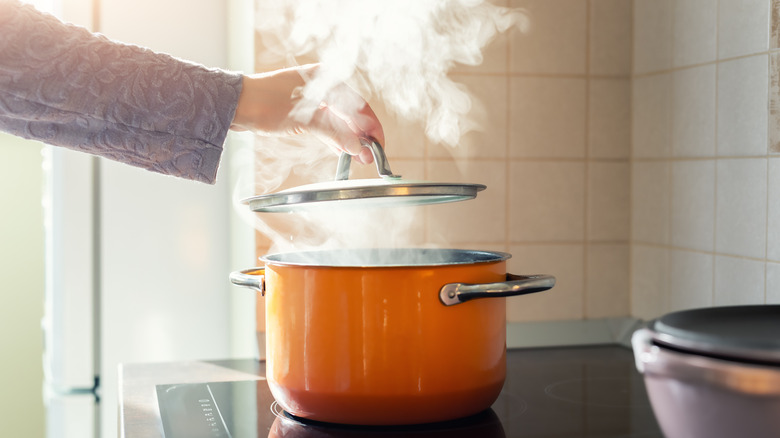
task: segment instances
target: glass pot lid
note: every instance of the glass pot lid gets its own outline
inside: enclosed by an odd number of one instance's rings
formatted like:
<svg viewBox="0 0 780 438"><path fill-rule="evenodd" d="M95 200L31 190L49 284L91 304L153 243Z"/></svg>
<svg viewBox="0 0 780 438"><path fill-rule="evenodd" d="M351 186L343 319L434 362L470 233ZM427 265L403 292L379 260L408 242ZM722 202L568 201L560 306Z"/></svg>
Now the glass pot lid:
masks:
<svg viewBox="0 0 780 438"><path fill-rule="evenodd" d="M381 145L374 139L361 139L361 143L372 151L379 178L368 179L348 180L352 156L343 152L339 159L335 181L325 182L305 185L270 194L256 196L244 200L251 210L257 212L279 212L308 211L319 208L350 207L366 208L371 207L391 207L423 205L461 201L475 198L478 192L484 190L487 186L480 184L456 183L445 183L405 180L392 172Z"/></svg>

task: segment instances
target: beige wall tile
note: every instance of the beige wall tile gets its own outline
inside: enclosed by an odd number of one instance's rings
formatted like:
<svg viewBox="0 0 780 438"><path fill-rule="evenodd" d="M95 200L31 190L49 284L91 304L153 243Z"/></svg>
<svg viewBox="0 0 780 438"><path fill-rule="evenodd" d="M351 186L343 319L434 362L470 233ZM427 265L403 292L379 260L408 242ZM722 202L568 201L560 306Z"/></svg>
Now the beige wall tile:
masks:
<svg viewBox="0 0 780 438"><path fill-rule="evenodd" d="M523 8L528 12L530 20L530 31L525 34L515 31L510 32L510 45L511 49L510 72L517 73L586 74L586 62L587 2L580 0L512 0L510 6Z"/></svg>
<svg viewBox="0 0 780 438"><path fill-rule="evenodd" d="M765 300L765 262L761 261L743 259L720 255L715 257L714 305L719 306L735 305L764 304Z"/></svg>
<svg viewBox="0 0 780 438"><path fill-rule="evenodd" d="M766 291L765 300L766 304L780 304L780 264L776 263L766 262Z"/></svg>
<svg viewBox="0 0 780 438"><path fill-rule="evenodd" d="M609 163L591 162L589 166L588 174L587 239L591 241L625 241L629 240L630 212L630 163Z"/></svg>
<svg viewBox="0 0 780 438"><path fill-rule="evenodd" d="M591 74L620 75L630 75L631 71L632 15L632 0L591 0L590 5L590 46L589 69Z"/></svg>
<svg viewBox="0 0 780 438"><path fill-rule="evenodd" d="M760 55L726 62L718 63L718 109L717 150L719 156L767 155L768 91L768 55Z"/></svg>
<svg viewBox="0 0 780 438"><path fill-rule="evenodd" d="M770 49L775 49L780 48L780 0L771 0L770 23L770 43L769 45Z"/></svg>
<svg viewBox="0 0 780 438"><path fill-rule="evenodd" d="M767 243L767 257L768 259L780 262L780 160L770 157L768 165L768 202L767 206L768 210Z"/></svg>
<svg viewBox="0 0 780 438"><path fill-rule="evenodd" d="M669 240L669 216L670 208L669 177L670 167L668 162L634 162L631 171L632 184L631 201L632 206L631 215L631 221L632 241L659 244L667 244Z"/></svg>
<svg viewBox="0 0 780 438"><path fill-rule="evenodd" d="M780 54L765 54L769 47L780 47L780 0L634 0L634 67L632 80L631 313L649 319L669 311L715 305L760 303L771 298L780 303L780 265L764 261L780 254L780 215L779 198L780 167L764 156L780 152L780 69Z"/></svg>
<svg viewBox="0 0 780 438"><path fill-rule="evenodd" d="M633 73L638 74L664 70L671 68L672 46L672 7L671 0L634 0L634 18Z"/></svg>
<svg viewBox="0 0 780 438"><path fill-rule="evenodd" d="M473 74L477 73L484 74L506 74L508 71L508 61L509 31L499 34L482 49L482 59L480 63L475 65L456 64L452 70L455 73L466 73ZM509 6L509 0L489 0L486 2L504 8Z"/></svg>
<svg viewBox="0 0 780 438"><path fill-rule="evenodd" d="M684 161L672 163L672 174L671 237L671 242L673 246L704 251L713 251L715 234L715 161Z"/></svg>
<svg viewBox="0 0 780 438"><path fill-rule="evenodd" d="M472 200L439 205L428 206L428 222L427 233L429 241L441 245L453 244L463 242L482 242L489 243L504 242L506 235L506 164L502 161L461 161L439 160L428 162L428 180L439 182L461 182L485 184L489 187Z"/></svg>
<svg viewBox="0 0 780 438"><path fill-rule="evenodd" d="M714 61L717 57L716 49L717 45L717 20L718 6L716 1L708 0L676 0L673 5L673 66L677 67L703 63Z"/></svg>
<svg viewBox="0 0 780 438"><path fill-rule="evenodd" d="M647 320L661 316L669 311L669 249L661 247L646 246L639 244L631 244L631 315Z"/></svg>
<svg viewBox="0 0 780 438"><path fill-rule="evenodd" d="M472 108L468 115L470 131L462 136L458 145L452 146L441 144L430 144L428 156L438 158L445 157L466 158L470 157L491 158L505 158L507 153L507 122L508 100L507 94L508 82L505 76L484 76L480 75L468 76L462 75L453 77L457 82L461 83L467 87L472 96Z"/></svg>
<svg viewBox="0 0 780 438"><path fill-rule="evenodd" d="M452 71L456 73L473 73L506 74L508 70L508 58L507 54L509 37L509 33L503 33L496 36L482 51L482 61L478 64L474 65L456 64Z"/></svg>
<svg viewBox="0 0 780 438"><path fill-rule="evenodd" d="M718 14L719 19L718 28L718 54L720 59L746 55L768 50L769 30L769 0L719 0L718 5L719 9Z"/></svg>
<svg viewBox="0 0 780 438"><path fill-rule="evenodd" d="M372 109L376 114L382 125L385 136L385 143L383 146L391 165L394 159L401 158L422 159L425 155L426 142L425 127L423 123L413 121L407 119L402 116L388 110L378 98L374 101L369 102Z"/></svg>
<svg viewBox="0 0 780 438"><path fill-rule="evenodd" d="M769 94L768 121L768 154L776 154L780 153L780 52L772 52L769 56L770 67L769 68L769 81L768 90ZM780 0L776 3L780 6Z"/></svg>
<svg viewBox="0 0 780 438"><path fill-rule="evenodd" d="M589 97L588 132L588 157L593 158L628 158L630 154L631 136L631 82L627 79L591 79L589 83L590 89Z"/></svg>
<svg viewBox="0 0 780 438"><path fill-rule="evenodd" d="M713 275L714 255L676 250L671 250L670 263L671 267L670 274L670 311L674 311L693 308L713 306Z"/></svg>
<svg viewBox="0 0 780 438"><path fill-rule="evenodd" d="M592 244L588 246L587 257L587 275L585 297L586 308L585 313L586 318L599 318L628 316L630 312L629 287L629 248L627 244L614 245L606 244Z"/></svg>
<svg viewBox="0 0 780 438"><path fill-rule="evenodd" d="M507 316L509 321L527 321L581 319L583 315L584 253L582 245L516 245L511 247L513 258L509 260L508 266L510 271L517 274L548 274L556 277L556 284L554 288L543 292L520 297L507 299Z"/></svg>
<svg viewBox="0 0 780 438"><path fill-rule="evenodd" d="M632 154L634 158L665 158L670 156L671 125L670 121L671 102L671 74L661 74L643 77L634 77L632 85Z"/></svg>
<svg viewBox="0 0 780 438"><path fill-rule="evenodd" d="M510 82L510 156L515 158L520 157L549 158L581 158L585 156L586 130L586 79L545 78L512 78Z"/></svg>
<svg viewBox="0 0 780 438"><path fill-rule="evenodd" d="M719 160L717 166L716 249L717 253L748 257L761 258L766 257L767 233L767 159L741 159Z"/></svg>
<svg viewBox="0 0 780 438"><path fill-rule="evenodd" d="M510 238L512 242L580 241L584 239L584 188L585 164L566 162L512 162L510 168L510 206Z"/></svg>
<svg viewBox="0 0 780 438"><path fill-rule="evenodd" d="M707 157L715 155L716 89L716 68L713 64L703 66L674 71L673 76L672 103L672 151L674 156L683 157Z"/></svg>

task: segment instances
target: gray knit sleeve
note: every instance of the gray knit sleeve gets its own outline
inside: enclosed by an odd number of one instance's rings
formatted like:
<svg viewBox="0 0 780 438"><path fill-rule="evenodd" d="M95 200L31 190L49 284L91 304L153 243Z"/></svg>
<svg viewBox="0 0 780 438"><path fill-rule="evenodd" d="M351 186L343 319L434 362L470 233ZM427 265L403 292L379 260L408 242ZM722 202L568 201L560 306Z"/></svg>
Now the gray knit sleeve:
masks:
<svg viewBox="0 0 780 438"><path fill-rule="evenodd" d="M214 184L226 134L234 116L242 84L242 74L210 69L136 46L118 43L80 27L63 23L54 17L14 0L0 0L0 129L16 135L101 156L161 173Z"/></svg>

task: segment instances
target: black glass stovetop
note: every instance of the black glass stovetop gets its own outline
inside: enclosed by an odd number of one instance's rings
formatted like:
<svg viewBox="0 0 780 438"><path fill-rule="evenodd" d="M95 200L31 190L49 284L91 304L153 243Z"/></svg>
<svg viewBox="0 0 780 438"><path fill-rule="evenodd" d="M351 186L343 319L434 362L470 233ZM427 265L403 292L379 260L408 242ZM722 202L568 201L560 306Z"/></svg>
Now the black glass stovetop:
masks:
<svg viewBox="0 0 780 438"><path fill-rule="evenodd" d="M168 385L156 386L165 438L255 438L278 437L324 438L353 437L378 438L401 437L425 438L436 437L493 437L583 438L663 437L653 415L641 375L636 371L632 351L620 346L590 346L585 347L522 349L509 350L507 356L507 379L498 400L486 411L474 416L454 421L416 426L370 427L348 426L302 421L285 414L275 402L264 380Z"/></svg>

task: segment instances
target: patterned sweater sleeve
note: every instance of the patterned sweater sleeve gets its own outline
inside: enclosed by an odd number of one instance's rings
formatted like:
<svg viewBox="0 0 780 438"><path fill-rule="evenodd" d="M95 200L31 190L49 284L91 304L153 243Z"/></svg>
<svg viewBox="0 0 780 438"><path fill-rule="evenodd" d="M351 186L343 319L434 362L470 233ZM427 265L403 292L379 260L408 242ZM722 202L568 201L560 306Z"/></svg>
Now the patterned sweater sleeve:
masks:
<svg viewBox="0 0 780 438"><path fill-rule="evenodd" d="M0 0L0 130L24 137L97 155L165 174L214 184L226 134L234 116L242 84L242 74L215 69L210 69L136 46L118 43L80 27L64 23L16 0Z"/></svg>

